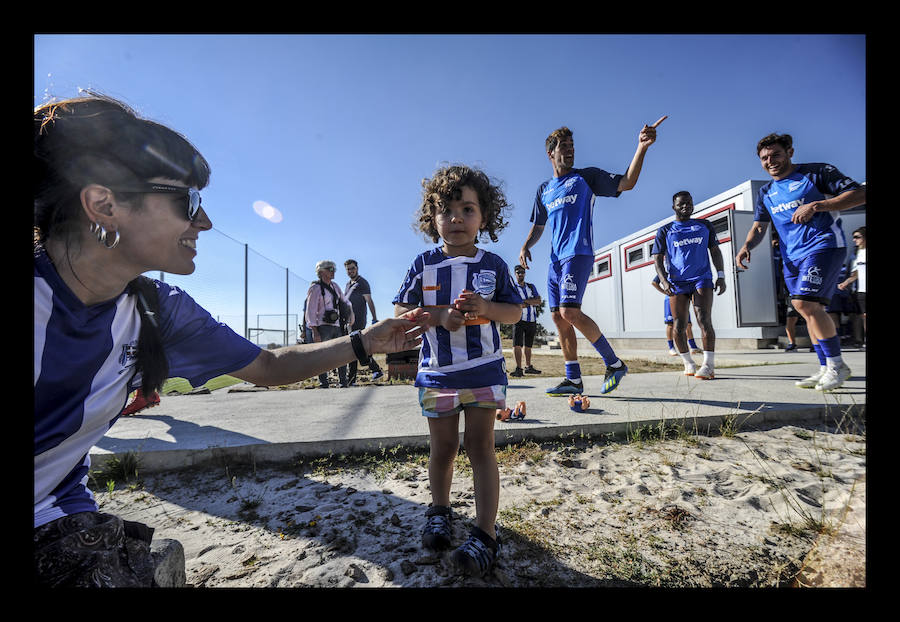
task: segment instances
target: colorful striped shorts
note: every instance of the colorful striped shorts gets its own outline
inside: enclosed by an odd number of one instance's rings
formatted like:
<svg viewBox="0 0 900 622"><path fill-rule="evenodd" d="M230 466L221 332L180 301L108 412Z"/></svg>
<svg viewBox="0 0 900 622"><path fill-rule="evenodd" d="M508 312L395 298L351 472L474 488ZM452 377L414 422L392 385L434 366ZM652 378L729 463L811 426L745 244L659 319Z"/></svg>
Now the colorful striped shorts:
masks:
<svg viewBox="0 0 900 622"><path fill-rule="evenodd" d="M438 418L457 414L467 407L474 407L491 409L506 408L506 385L493 385L491 386L465 389L435 388L419 387L419 401L422 408L422 412L425 417Z"/></svg>

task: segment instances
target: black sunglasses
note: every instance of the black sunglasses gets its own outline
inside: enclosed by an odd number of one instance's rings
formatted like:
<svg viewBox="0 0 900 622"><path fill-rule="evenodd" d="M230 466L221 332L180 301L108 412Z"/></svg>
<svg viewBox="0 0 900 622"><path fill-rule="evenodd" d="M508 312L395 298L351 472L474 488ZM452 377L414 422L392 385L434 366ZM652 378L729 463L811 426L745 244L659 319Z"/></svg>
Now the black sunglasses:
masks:
<svg viewBox="0 0 900 622"><path fill-rule="evenodd" d="M188 219L193 222L197 215L201 206L201 197L198 189L193 187L186 187L174 186L156 183L147 183L141 188L124 188L112 189L121 192L144 193L173 193L185 195L188 199L187 214Z"/></svg>

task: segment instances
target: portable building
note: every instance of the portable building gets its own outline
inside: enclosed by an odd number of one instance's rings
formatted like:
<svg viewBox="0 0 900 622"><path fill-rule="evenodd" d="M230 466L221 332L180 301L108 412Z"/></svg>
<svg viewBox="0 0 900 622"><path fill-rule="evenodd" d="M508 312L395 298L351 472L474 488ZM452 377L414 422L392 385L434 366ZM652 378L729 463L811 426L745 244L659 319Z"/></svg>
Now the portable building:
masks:
<svg viewBox="0 0 900 622"><path fill-rule="evenodd" d="M775 344L784 333L784 326L779 321L779 280L771 244L773 227L769 226L764 240L753 250L748 270L738 269L735 264L735 256L745 240L754 219L754 208L757 192L767 181L749 180L697 204L692 217L708 219L716 232L724 263L726 293L714 296L712 320L716 333L717 350L767 348ZM595 250L593 269L581 307L594 320L615 347L659 348L661 339L666 339L663 312L664 297L650 284L656 273L651 251L658 228L675 219L673 215ZM854 251L850 232L865 224L865 205L840 213L841 225L847 241L849 258ZM695 327L694 334L699 343L699 327Z"/></svg>

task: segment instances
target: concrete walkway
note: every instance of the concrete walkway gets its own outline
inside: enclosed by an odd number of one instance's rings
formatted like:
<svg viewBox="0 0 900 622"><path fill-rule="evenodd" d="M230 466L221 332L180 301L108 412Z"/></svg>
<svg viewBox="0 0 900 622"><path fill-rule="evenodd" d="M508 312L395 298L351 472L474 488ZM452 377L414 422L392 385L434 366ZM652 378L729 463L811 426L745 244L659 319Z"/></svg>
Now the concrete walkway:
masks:
<svg viewBox="0 0 900 622"><path fill-rule="evenodd" d="M299 456L337 455L405 446L428 447L427 425L418 408L416 388L406 385L297 390L255 389L248 385L238 385L203 395L164 396L160 405L133 416L121 418L91 452L92 465L98 469L111 457L133 451L139 454L142 473L226 460L231 464L289 461ZM816 354L806 352L786 353L780 350L720 351L716 356L716 380L703 381L675 372L629 374L615 391L603 397L599 392L603 377L585 377L586 394L591 398L591 408L582 414L571 411L565 398L546 397L545 390L560 380L542 375L509 379L508 405L525 400L528 412L525 421L495 423L497 444L584 434L598 437L612 434L620 442L639 427L681 425L700 432L716 431L724 420L733 420L739 425L819 421L826 418L849 421L864 413L866 401L866 352L853 350L842 353L854 374L839 390L827 394L794 386L794 382L818 370ZM617 352L622 359L639 358L671 362L678 359L657 351L634 350Z"/></svg>

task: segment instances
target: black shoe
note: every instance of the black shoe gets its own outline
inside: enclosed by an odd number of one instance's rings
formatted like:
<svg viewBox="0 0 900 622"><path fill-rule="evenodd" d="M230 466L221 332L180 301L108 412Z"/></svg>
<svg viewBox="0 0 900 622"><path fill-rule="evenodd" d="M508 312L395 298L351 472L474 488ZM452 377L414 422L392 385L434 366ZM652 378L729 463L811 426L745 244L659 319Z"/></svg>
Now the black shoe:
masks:
<svg viewBox="0 0 900 622"><path fill-rule="evenodd" d="M425 514L427 520L422 533L422 544L427 548L435 550L440 550L448 548L451 543L451 524L452 514L449 507L441 506L433 506L428 509Z"/></svg>
<svg viewBox="0 0 900 622"><path fill-rule="evenodd" d="M470 576L483 577L491 570L500 554L501 548L501 541L499 535L499 531L495 526L496 540L492 538L477 526L473 526L469 537L466 542L451 554L451 561L459 572Z"/></svg>
<svg viewBox="0 0 900 622"><path fill-rule="evenodd" d="M539 370L530 365L525 367L524 372L526 374L540 374L543 373Z"/></svg>
<svg viewBox="0 0 900 622"><path fill-rule="evenodd" d="M575 383L566 378L557 386L546 390L546 393L550 395L571 395L583 393L584 390L582 382Z"/></svg>
<svg viewBox="0 0 900 622"><path fill-rule="evenodd" d="M383 370L378 369L372 373L371 379L374 381L380 378L384 375L382 371Z"/></svg>
<svg viewBox="0 0 900 622"><path fill-rule="evenodd" d="M522 368L516 367L514 371L509 374L510 377L523 377L524 375Z"/></svg>
<svg viewBox="0 0 900 622"><path fill-rule="evenodd" d="M787 346L784 349L785 352L789 352L796 351L797 349L797 345L792 343Z"/></svg>

